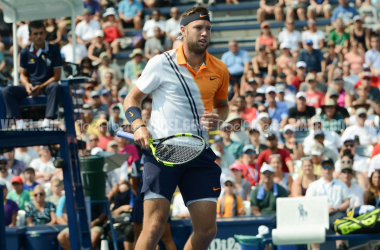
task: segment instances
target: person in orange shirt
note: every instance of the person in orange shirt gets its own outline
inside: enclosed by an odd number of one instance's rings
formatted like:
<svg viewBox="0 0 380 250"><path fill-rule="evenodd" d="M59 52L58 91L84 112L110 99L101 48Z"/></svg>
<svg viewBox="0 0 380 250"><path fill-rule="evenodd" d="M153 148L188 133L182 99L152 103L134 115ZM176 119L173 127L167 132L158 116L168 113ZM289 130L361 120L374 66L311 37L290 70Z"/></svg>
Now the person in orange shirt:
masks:
<svg viewBox="0 0 380 250"><path fill-rule="evenodd" d="M243 205L242 199L239 195L234 195L235 184L235 180L234 179L230 177L226 177L223 181L223 186L224 194L218 199L217 206L217 216L220 217L231 217L245 215L245 209Z"/></svg>

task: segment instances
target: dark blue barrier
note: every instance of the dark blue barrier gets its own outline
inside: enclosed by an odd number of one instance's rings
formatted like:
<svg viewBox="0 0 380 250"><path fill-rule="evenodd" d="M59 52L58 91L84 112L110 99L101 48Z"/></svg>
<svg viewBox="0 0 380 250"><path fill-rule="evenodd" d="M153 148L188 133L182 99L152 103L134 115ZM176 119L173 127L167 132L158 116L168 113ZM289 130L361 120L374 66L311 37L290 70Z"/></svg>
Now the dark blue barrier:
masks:
<svg viewBox="0 0 380 250"><path fill-rule="evenodd" d="M6 250L24 249L25 237L26 227L6 227Z"/></svg>
<svg viewBox="0 0 380 250"><path fill-rule="evenodd" d="M29 227L25 228L27 229L25 233L25 250L57 250L59 245L57 238L58 233L68 226L55 225L47 226L43 225L45 226L37 226Z"/></svg>

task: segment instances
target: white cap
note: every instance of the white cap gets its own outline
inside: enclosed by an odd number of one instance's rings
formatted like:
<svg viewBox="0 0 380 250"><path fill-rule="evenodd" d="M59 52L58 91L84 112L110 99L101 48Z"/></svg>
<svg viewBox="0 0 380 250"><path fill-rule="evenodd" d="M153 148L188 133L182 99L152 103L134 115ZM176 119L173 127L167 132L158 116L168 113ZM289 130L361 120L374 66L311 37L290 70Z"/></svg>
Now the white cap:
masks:
<svg viewBox="0 0 380 250"><path fill-rule="evenodd" d="M370 68L369 64L365 63L362 65L362 69L364 70L365 69L370 69Z"/></svg>
<svg viewBox="0 0 380 250"><path fill-rule="evenodd" d="M284 127L283 131L291 130L291 131L295 132L295 127L293 126L294 125L288 124Z"/></svg>
<svg viewBox="0 0 380 250"><path fill-rule="evenodd" d="M274 173L274 169L271 165L267 164L265 164L261 167L260 172L260 173L264 173L265 171L269 171L273 173Z"/></svg>
<svg viewBox="0 0 380 250"><path fill-rule="evenodd" d="M317 122L322 123L322 118L318 115L316 115L312 117L311 120L311 124L313 124Z"/></svg>
<svg viewBox="0 0 380 250"><path fill-rule="evenodd" d="M353 20L354 22L360 20L358 21L362 21L362 19L360 15L355 15L353 18Z"/></svg>
<svg viewBox="0 0 380 250"><path fill-rule="evenodd" d="M288 48L289 50L291 47L289 43L287 42L283 42L282 44L281 42L280 49Z"/></svg>
<svg viewBox="0 0 380 250"><path fill-rule="evenodd" d="M91 155L97 155L99 152L103 152L104 150L103 149L99 147L96 147L91 150Z"/></svg>
<svg viewBox="0 0 380 250"><path fill-rule="evenodd" d="M114 15L116 19L118 16L114 8L112 7L109 8L108 7L103 15L104 18L110 15Z"/></svg>
<svg viewBox="0 0 380 250"><path fill-rule="evenodd" d="M302 67L306 68L307 66L306 62L302 61L298 61L296 64L297 69L298 68Z"/></svg>
<svg viewBox="0 0 380 250"><path fill-rule="evenodd" d="M94 37L104 37L104 32L101 30L96 30L94 33Z"/></svg>
<svg viewBox="0 0 380 250"><path fill-rule="evenodd" d="M268 113L264 112L260 112L257 118L259 120L261 120L265 118L266 119L270 119L270 117Z"/></svg>
<svg viewBox="0 0 380 250"><path fill-rule="evenodd" d="M215 155L219 158L222 158L222 156L220 152L215 150L213 151Z"/></svg>
<svg viewBox="0 0 380 250"><path fill-rule="evenodd" d="M271 92L277 93L276 92L276 88L273 86L268 86L265 91L266 95L267 94Z"/></svg>
<svg viewBox="0 0 380 250"><path fill-rule="evenodd" d="M306 99L307 97L306 98L306 93L304 92L298 92L296 95L296 99L300 99L298 98L302 97Z"/></svg>
<svg viewBox="0 0 380 250"><path fill-rule="evenodd" d="M227 177L223 179L223 184L227 183L225 182L230 182L235 185L236 182L235 181L232 177Z"/></svg>

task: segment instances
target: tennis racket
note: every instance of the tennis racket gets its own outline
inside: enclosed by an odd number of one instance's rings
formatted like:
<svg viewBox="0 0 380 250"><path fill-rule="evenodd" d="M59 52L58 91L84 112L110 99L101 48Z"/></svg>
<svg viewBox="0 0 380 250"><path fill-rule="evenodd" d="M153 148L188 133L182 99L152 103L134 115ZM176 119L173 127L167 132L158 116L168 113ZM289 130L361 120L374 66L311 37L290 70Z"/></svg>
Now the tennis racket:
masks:
<svg viewBox="0 0 380 250"><path fill-rule="evenodd" d="M199 136L188 133L181 133L159 139L149 139L149 145L152 151L153 156L155 157L158 162L162 163L166 166L170 166L171 167L181 165L189 162L201 155L206 148L206 144L203 138ZM117 133L117 136L127 139L134 140L134 135L130 133L119 130Z"/></svg>

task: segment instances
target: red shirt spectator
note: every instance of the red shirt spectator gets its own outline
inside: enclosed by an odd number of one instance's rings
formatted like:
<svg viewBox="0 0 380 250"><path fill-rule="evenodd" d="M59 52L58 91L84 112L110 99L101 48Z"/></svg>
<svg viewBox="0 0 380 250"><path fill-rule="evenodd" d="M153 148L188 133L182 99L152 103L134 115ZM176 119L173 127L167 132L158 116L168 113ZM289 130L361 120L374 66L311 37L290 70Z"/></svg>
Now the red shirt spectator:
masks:
<svg viewBox="0 0 380 250"><path fill-rule="evenodd" d="M252 186L254 186L258 185L259 179L258 167L257 164L253 165L247 164L249 165L243 164L243 175L244 179L249 181L250 182Z"/></svg>
<svg viewBox="0 0 380 250"><path fill-rule="evenodd" d="M98 147L102 148L105 152L107 150L107 146L110 141L114 140L115 139L111 136L99 136L99 138Z"/></svg>
<svg viewBox="0 0 380 250"><path fill-rule="evenodd" d="M306 104L315 108L320 108L324 103L325 94L322 92L317 92L311 93L307 91L306 93L305 91L306 96L307 96L306 100Z"/></svg>
<svg viewBox="0 0 380 250"><path fill-rule="evenodd" d="M257 159L257 164L259 168L259 172L260 171L262 164L265 162L269 164L269 160L271 155L278 154L281 156L282 164L282 171L288 173L289 171L289 170L286 164L287 161L292 161L291 156L290 158L290 153L287 149L283 149L277 148L276 152L271 153L270 149L267 149L261 152Z"/></svg>
<svg viewBox="0 0 380 250"><path fill-rule="evenodd" d="M302 82L304 82L305 79L300 80L297 74L296 76L291 79L291 85L295 86L297 90L298 93L299 89L299 88Z"/></svg>
<svg viewBox="0 0 380 250"><path fill-rule="evenodd" d="M120 150L119 149L119 153L124 154L130 154L130 156L127 161L128 161L128 166L131 166L133 162L134 162L139 159L140 159L140 157L138 153L138 151L135 145L129 144L125 144L124 148Z"/></svg>
<svg viewBox="0 0 380 250"><path fill-rule="evenodd" d="M371 86L374 87L378 88L380 84L380 78L375 76L370 77L372 78L371 82ZM354 88L356 88L361 85L362 80L361 79L355 84Z"/></svg>
<svg viewBox="0 0 380 250"><path fill-rule="evenodd" d="M255 107L250 108L246 107L245 106L244 112L240 115L238 116L241 118L250 123L255 119L256 119L256 115L257 111Z"/></svg>

